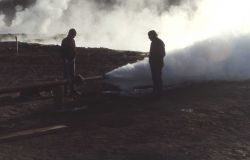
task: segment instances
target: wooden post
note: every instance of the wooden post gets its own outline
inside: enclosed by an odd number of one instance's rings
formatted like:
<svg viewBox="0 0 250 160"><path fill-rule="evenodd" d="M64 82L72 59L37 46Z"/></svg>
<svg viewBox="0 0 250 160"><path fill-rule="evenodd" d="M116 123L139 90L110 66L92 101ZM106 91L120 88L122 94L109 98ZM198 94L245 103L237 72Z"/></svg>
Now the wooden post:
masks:
<svg viewBox="0 0 250 160"><path fill-rule="evenodd" d="M0 136L0 141L9 140L16 138L20 138L26 136L31 136L37 134L43 134L54 131L61 129L64 129L68 127L69 126L63 125L57 125L59 126L54 126L41 128L26 130L20 131L13 133L8 134L3 136Z"/></svg>

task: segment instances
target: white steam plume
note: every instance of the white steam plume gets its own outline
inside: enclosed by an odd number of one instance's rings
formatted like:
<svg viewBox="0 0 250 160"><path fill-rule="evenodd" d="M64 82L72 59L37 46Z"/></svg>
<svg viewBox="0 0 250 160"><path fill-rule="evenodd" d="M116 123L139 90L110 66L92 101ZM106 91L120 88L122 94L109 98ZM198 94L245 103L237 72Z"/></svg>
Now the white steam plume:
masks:
<svg viewBox="0 0 250 160"><path fill-rule="evenodd" d="M174 34L163 32L166 30L160 29L160 36L164 41L167 34L167 48L174 41L173 45L174 47L168 50L165 60L165 66L163 70L163 77L164 85L169 85L187 81L216 80L242 80L250 78L250 65L248 61L250 57L250 22L248 19L250 12L249 2L247 1L204 0L197 3L198 9L189 21L185 16L187 12L178 12L168 19L169 14L168 13L164 19L173 20L170 24L160 26L169 26L175 28L167 28L171 31L174 31ZM119 86L123 89L130 89L136 86L148 85L152 84L148 60L146 59L140 62L121 67L107 74L108 82L111 82ZM179 15L184 14L184 16Z"/></svg>
<svg viewBox="0 0 250 160"><path fill-rule="evenodd" d="M165 65L163 69L163 81L165 86L170 85L176 84L184 82L196 81L213 80L244 80L250 78L250 65L249 61L250 57L250 34L243 36L216 38L210 39L200 42L188 47L170 52L165 58ZM147 85L152 85L151 74L147 57L142 61L138 62L134 64L130 64L116 69L108 73L107 74L107 82L114 84L125 90L129 90L135 87Z"/></svg>

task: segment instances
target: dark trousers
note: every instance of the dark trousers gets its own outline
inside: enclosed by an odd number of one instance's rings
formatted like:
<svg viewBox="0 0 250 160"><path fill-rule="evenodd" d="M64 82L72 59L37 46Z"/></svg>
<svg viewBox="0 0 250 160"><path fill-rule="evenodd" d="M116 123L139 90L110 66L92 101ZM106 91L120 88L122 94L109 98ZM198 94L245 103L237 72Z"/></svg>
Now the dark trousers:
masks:
<svg viewBox="0 0 250 160"><path fill-rule="evenodd" d="M163 84L162 79L162 75L163 61L159 61L155 62L150 61L150 65L152 77L153 85L153 92L157 94L158 94L162 92Z"/></svg>
<svg viewBox="0 0 250 160"><path fill-rule="evenodd" d="M65 88L66 93L68 90L73 91L74 89L74 85L75 69L75 59L72 60L64 59L64 63L63 76L66 81L67 79L67 86L66 84Z"/></svg>

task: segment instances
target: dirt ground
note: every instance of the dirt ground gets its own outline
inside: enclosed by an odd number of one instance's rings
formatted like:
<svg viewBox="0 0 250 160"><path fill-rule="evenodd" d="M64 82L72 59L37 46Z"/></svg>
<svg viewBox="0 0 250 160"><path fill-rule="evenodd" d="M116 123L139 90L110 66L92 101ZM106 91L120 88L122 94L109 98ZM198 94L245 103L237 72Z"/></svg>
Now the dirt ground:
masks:
<svg viewBox="0 0 250 160"><path fill-rule="evenodd" d="M67 128L53 132L16 138L0 142L0 159L7 160L105 160L204 160L250 160L250 111L249 107L250 87L250 81L232 82L213 81L190 84L166 90L162 97L156 98L149 96L134 97L114 95L104 95L97 91L93 93L89 92L67 104L65 110L61 110L60 106L54 106L51 99L35 99L27 101L15 99L12 100L10 96L0 97L0 136L23 130L58 125L67 125ZM43 81L61 77L59 60L50 56L57 50L55 46L40 46L24 44L27 56L22 58L8 55L11 51L5 52L7 44L0 46L0 75L1 87L30 83L34 83L39 80ZM80 49L83 59L78 61L78 68L81 68L80 73L89 76L102 74L119 66L143 58L138 53L130 52L122 53L106 49ZM27 54L29 53L44 54L44 59L35 55ZM50 50L56 49L48 55L46 50ZM86 109L73 110L78 106ZM100 83L94 83L91 88L95 86ZM86 63L82 63L85 59ZM34 68L33 72L30 68Z"/></svg>

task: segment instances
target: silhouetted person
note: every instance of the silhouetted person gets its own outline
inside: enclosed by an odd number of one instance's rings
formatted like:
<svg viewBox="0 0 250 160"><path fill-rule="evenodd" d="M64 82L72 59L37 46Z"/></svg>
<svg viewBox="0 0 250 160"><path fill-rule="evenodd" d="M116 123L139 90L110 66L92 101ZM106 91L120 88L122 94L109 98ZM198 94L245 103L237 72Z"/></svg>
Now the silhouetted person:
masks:
<svg viewBox="0 0 250 160"><path fill-rule="evenodd" d="M165 55L165 46L164 42L160 39L158 37L157 33L153 30L152 30L148 32L148 36L151 41L151 43L149 55L149 62L151 70L152 77L153 83L153 94L156 95L160 95L162 92L162 86L163 88L162 79L162 69L164 65L164 61L163 59Z"/></svg>
<svg viewBox="0 0 250 160"><path fill-rule="evenodd" d="M72 29L69 30L67 37L62 40L61 47L61 51L63 59L64 64L63 75L64 79L66 79L68 83L67 84L65 87L65 92L68 93L68 89L72 95L72 93L75 93L74 86L75 68L76 52L75 45L75 41L74 39L76 35L76 30L72 28Z"/></svg>

